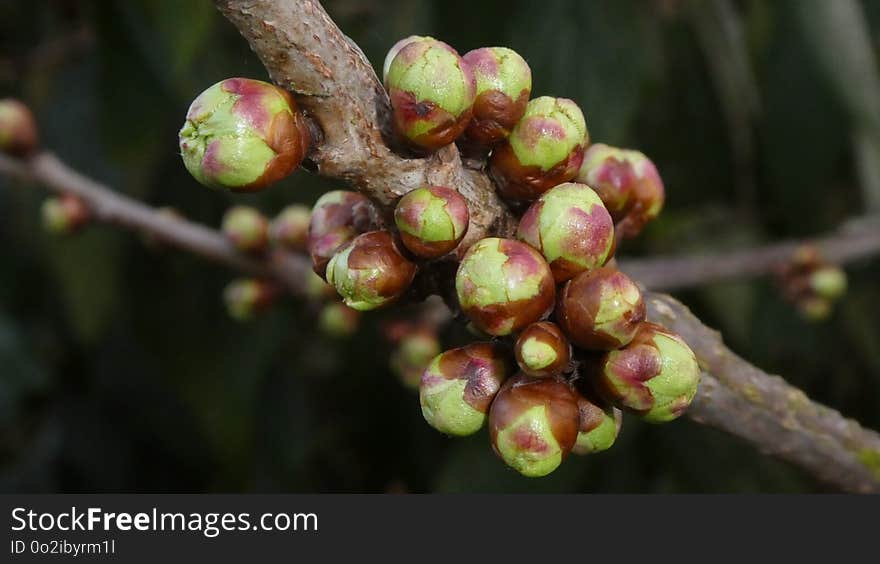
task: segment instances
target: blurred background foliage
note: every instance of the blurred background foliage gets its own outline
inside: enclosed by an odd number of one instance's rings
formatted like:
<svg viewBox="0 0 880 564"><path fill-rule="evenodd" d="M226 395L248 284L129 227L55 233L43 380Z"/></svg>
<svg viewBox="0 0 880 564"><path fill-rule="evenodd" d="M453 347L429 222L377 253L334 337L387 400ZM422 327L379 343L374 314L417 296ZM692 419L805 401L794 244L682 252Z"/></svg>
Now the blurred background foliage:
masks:
<svg viewBox="0 0 880 564"><path fill-rule="evenodd" d="M386 314L371 315L356 338L338 341L315 332L314 312L291 298L253 324L236 324L224 314L220 291L233 274L194 257L172 252L150 252L136 235L97 225L72 239L56 240L42 233L37 216L43 190L0 181L0 491L326 491L715 492L744 491L823 491L823 485L727 436L687 421L655 428L627 418L616 448L592 458L573 457L548 479L527 480L506 469L492 454L484 432L467 440L449 440L432 431L421 419L416 395L400 386L388 368L388 347L375 328ZM583 107L594 140L641 148L656 161L667 183L668 207L660 220L622 254L715 251L823 232L880 207L880 86L876 56L880 34L880 0L759 0L326 0L325 7L377 66L396 39L414 33L440 37L464 52L483 45L508 45L523 54L533 67L536 93L572 97ZM232 26L217 14L209 0L7 1L0 4L0 96L20 96L35 109L45 144L73 166L133 197L177 208L193 219L215 226L231 202L248 202L271 214L290 202L312 203L321 192L342 186L302 172L258 196L229 196L201 188L186 174L177 153L176 135L190 100L208 85L233 74L265 79L265 71ZM732 348L761 367L783 375L810 395L875 428L880 427L880 262L850 267L850 291L828 322L808 325L781 298L769 280L721 284L679 294L705 322L721 330ZM444 336L448 345L463 339L459 333Z"/></svg>

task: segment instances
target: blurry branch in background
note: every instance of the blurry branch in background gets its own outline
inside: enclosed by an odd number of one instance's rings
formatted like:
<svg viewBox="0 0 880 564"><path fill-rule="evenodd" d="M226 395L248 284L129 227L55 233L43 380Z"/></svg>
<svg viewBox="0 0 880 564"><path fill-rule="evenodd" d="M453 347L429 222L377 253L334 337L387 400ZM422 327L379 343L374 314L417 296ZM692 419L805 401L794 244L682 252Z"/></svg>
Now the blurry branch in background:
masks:
<svg viewBox="0 0 880 564"><path fill-rule="evenodd" d="M295 294L301 293L304 273L311 268L306 258L284 251L275 251L262 259L243 254L235 249L219 231L179 218L170 217L147 205L123 195L71 169L51 153L43 153L28 161L22 161L0 154L0 174L26 181L38 182L57 194L69 193L82 199L89 207L96 220L150 235L160 241L252 275L277 279ZM845 264L880 255L880 218L865 218L846 223L839 231L815 239L786 241L757 247L720 252L716 254L660 256L644 259L620 258L618 267L649 289L668 291L701 286L717 282L743 279L772 274L791 260L797 250L806 245L816 247L824 260L834 264Z"/></svg>
<svg viewBox="0 0 880 564"><path fill-rule="evenodd" d="M848 112L852 121L854 132L852 141L861 183L865 207L871 213L880 213L880 75L867 24L867 20L859 0L801 0L793 4L807 36L806 41L811 48L827 81Z"/></svg>
<svg viewBox="0 0 880 564"><path fill-rule="evenodd" d="M305 257L278 250L274 250L261 259L244 255L235 249L219 231L179 218L172 217L136 200L127 197L77 172L49 153L41 153L25 162L0 154L0 174L26 181L35 181L57 194L71 194L81 199L87 206L94 220L150 235L155 240L201 256L213 261L247 273L251 275L275 279L295 294L302 294L306 273L312 269Z"/></svg>
<svg viewBox="0 0 880 564"><path fill-rule="evenodd" d="M787 241L751 248L699 255L658 256L645 259L620 259L620 268L649 289L669 291L701 286L712 283L773 274L791 261L797 250L807 245L815 247L824 261L834 264L844 264L880 255L880 217L865 217L849 222L836 232L815 239Z"/></svg>
<svg viewBox="0 0 880 564"><path fill-rule="evenodd" d="M737 199L740 206L747 208L756 204L755 154L753 123L760 110L760 102L757 84L752 69L742 21L738 12L731 0L699 0L688 3L691 22L704 55L728 125L732 153L736 173Z"/></svg>

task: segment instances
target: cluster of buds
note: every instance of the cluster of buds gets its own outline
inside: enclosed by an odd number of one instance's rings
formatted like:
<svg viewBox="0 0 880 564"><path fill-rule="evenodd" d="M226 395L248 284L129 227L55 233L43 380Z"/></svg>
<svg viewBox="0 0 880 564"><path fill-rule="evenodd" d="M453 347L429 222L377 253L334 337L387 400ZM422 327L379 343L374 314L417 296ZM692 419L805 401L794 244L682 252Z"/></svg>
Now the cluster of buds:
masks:
<svg viewBox="0 0 880 564"><path fill-rule="evenodd" d="M664 185L655 166L642 152L614 147L599 143L591 146L586 120L580 107L570 99L545 96L531 99L532 75L529 65L517 52L505 47L487 47L475 49L461 56L449 45L432 37L410 36L396 43L387 54L383 67L384 82L389 94L395 130L404 143L419 153L435 151L455 141L467 157L489 158L489 171L499 194L510 202L532 202L554 187L573 180L591 187L618 228L618 237L633 238L661 212L665 198Z"/></svg>
<svg viewBox="0 0 880 564"><path fill-rule="evenodd" d="M591 454L611 448L619 432L624 410L653 423L667 422L681 415L695 396L701 373L694 354L681 338L662 327L646 321L646 307L639 287L625 274L604 264L613 252L613 228L609 214L593 190L582 184L569 183L552 188L524 214L519 231L523 241L536 241L537 248L520 241L489 238L476 242L461 260L455 281L460 308L476 328L495 337L515 336L514 356L520 372L506 380L492 399L488 419L492 448L507 465L528 477L544 476L557 468L570 453ZM443 365L433 362L422 380L423 391L437 386ZM436 410L425 411L423 400L423 411L433 427L450 434L463 434L436 423ZM565 238L564 227L569 226L584 233L578 246ZM462 413L451 407L443 420L456 420ZM468 432L473 432L480 418L470 413ZM506 352L497 345L493 350L496 356ZM454 369L444 377L454 379Z"/></svg>
<svg viewBox="0 0 880 564"><path fill-rule="evenodd" d="M467 202L457 191L449 187L426 185L411 191L398 200L393 217L396 230L383 229L377 208L364 195L347 191L331 191L320 197L310 213L306 247L311 257L314 271L332 285L347 306L359 311L373 310L395 302L407 291L417 272L419 261L435 259L456 250L468 230L470 216Z"/></svg>
<svg viewBox="0 0 880 564"><path fill-rule="evenodd" d="M433 427L452 435L475 433L487 415L493 449L507 464L527 476L542 476L554 470L570 452L586 454L604 451L615 442L625 410L654 423L678 418L695 396L700 373L694 354L679 337L646 320L646 307L638 285L611 265L618 239L633 237L661 212L666 194L656 166L641 152L597 144L592 146L584 114L573 100L544 96L530 100L532 77L528 64L513 50L497 47L475 49L460 58L453 48L430 37L412 36L395 44L383 65L397 132L407 144L421 152L434 151L455 140L467 157L488 159L487 169L499 195L523 211L514 239L491 237L475 242L462 256L455 277L456 298L474 334L494 337L496 345L474 345L442 353L425 370L420 385L423 415ZM401 200L394 218L405 248L420 258L434 258L456 248L467 224L465 203L455 204L455 190L422 187ZM509 377L501 369L511 364L509 350L497 344L509 338L519 372ZM479 403L471 402L476 382L491 382L479 389Z"/></svg>
<svg viewBox="0 0 880 564"><path fill-rule="evenodd" d="M847 277L844 270L825 261L816 247L805 244L797 249L789 262L784 265L777 273L777 281L786 300L797 308L801 315L808 321L823 321L831 315L834 304L845 294L847 287Z"/></svg>
<svg viewBox="0 0 880 564"><path fill-rule="evenodd" d="M662 210L665 189L655 166L643 153L598 144L591 146L585 115L573 100L548 96L531 99L532 77L527 61L508 47L478 48L461 56L454 48L432 37L410 36L393 45L383 64L383 80L389 95L392 127L408 152L423 156L456 142L466 157L482 160L498 194L522 214L514 238L488 237L460 250L472 216L458 186L421 185L398 199L393 214L384 215L366 196L340 189L322 195L311 210L295 204L269 222L253 209L236 207L225 217L223 230L234 245L244 252L261 252L269 245L310 254L315 275L305 282L307 294L324 301L332 291L342 299L323 306L318 324L325 332L342 337L356 330L359 313L399 302L426 261L448 264L460 256L454 282L455 298L473 333L488 339L442 352L434 328L411 326L393 331L392 367L406 386L418 386L422 415L431 426L446 435L467 436L488 425L492 448L506 464L528 477L544 476L555 470L571 453L592 455L613 446L625 411L651 422L667 422L680 416L694 398L701 373L694 354L679 336L648 321L640 287L611 263L619 240L635 236ZM303 160L311 142L307 122L286 90L248 79L228 79L208 89L193 102L179 138L186 168L203 184L238 191L256 190L287 175ZM232 315L244 319L265 308L275 289L259 280L236 281L226 292Z"/></svg>

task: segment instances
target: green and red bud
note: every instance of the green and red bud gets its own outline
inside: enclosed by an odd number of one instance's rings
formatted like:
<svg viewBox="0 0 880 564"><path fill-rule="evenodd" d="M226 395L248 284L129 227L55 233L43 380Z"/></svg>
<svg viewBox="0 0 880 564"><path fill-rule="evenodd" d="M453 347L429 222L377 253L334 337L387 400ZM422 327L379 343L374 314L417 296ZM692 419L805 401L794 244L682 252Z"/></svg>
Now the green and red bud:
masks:
<svg viewBox="0 0 880 564"><path fill-rule="evenodd" d="M358 236L338 251L327 265L327 281L334 286L346 305L358 311L365 311L375 309L391 303L402 295L410 285L416 273L416 265L405 258L400 252L391 234L385 231L373 231Z"/></svg>
<svg viewBox="0 0 880 564"><path fill-rule="evenodd" d="M268 220L256 209L246 206L233 206L224 214L221 229L226 238L240 251L250 253L258 253L263 251L267 248L269 240L268 232L269 228Z"/></svg>
<svg viewBox="0 0 880 564"><path fill-rule="evenodd" d="M299 166L309 149L311 138L308 124L288 92L269 83L245 78L230 78L211 86L195 99L188 110L186 121L179 134L180 149L186 168L197 181L208 187L229 189L234 192L257 191L287 176Z"/></svg>
<svg viewBox="0 0 880 564"><path fill-rule="evenodd" d="M700 369L694 353L679 336L658 325L646 322L641 324L633 340L622 349L611 351L604 356L595 383L596 390L603 398L621 408L638 414L647 422L658 423L670 421L682 415L694 398L700 379Z"/></svg>
<svg viewBox="0 0 880 564"><path fill-rule="evenodd" d="M424 418L433 428L448 435L465 436L475 433L483 426L492 403L508 374L505 350L491 343L475 343L444 352L433 359L422 374L419 386L421 410Z"/></svg>
<svg viewBox="0 0 880 564"><path fill-rule="evenodd" d="M624 222L627 237L632 237L638 234L647 223L657 217L662 209L665 199L665 193L662 180L654 163L639 151L616 148L603 144L594 144L586 152L577 179L593 188L599 195L615 222Z"/></svg>
<svg viewBox="0 0 880 564"><path fill-rule="evenodd" d="M518 238L541 252L548 262L557 282L565 282L581 272L604 265L612 255L615 245L613 221L598 195L587 185L576 183L563 183L549 190L530 206L521 219L517 232Z"/></svg>
<svg viewBox="0 0 880 564"><path fill-rule="evenodd" d="M249 321L257 315L266 312L274 302L278 295L278 289L270 282L263 280L244 278L240 278L229 283L224 290L223 297L228 313L232 318L238 321Z"/></svg>
<svg viewBox="0 0 880 564"><path fill-rule="evenodd" d="M489 416L489 428L491 443L494 451L507 465L528 477L542 477L554 471L570 453L577 439L579 418L576 396L569 384L555 378L533 378L519 373L507 381L498 393L492 404Z"/></svg>
<svg viewBox="0 0 880 564"><path fill-rule="evenodd" d="M319 315L318 326L321 332L326 335L333 338L345 338L354 334L358 329L360 318L360 313L352 309L340 302L330 302L323 307Z"/></svg>
<svg viewBox="0 0 880 564"><path fill-rule="evenodd" d="M307 248L312 260L314 271L324 278L327 264L338 249L360 234L375 229L378 223L378 212L370 200L359 193L341 190L326 192L317 201L312 209L308 231Z"/></svg>
<svg viewBox="0 0 880 564"><path fill-rule="evenodd" d="M455 190L440 186L427 186L413 190L402 197L397 204L394 214L395 223L400 233L402 244L415 255L424 258L433 258L445 255L455 249L467 232L469 221L469 213L466 200Z"/></svg>
<svg viewBox="0 0 880 564"><path fill-rule="evenodd" d="M630 278L618 270L606 266L591 271L583 272L565 284L559 296L556 312L557 321L565 333L574 344L589 350L610 350L624 346L632 340L646 315L646 309L640 289Z"/></svg>
<svg viewBox="0 0 880 564"><path fill-rule="evenodd" d="M1 99L0 104L0 151L16 157L27 157L34 153L38 146L38 129L33 114L25 104L15 99Z"/></svg>
<svg viewBox="0 0 880 564"><path fill-rule="evenodd" d="M515 344L515 358L522 372L532 377L548 377L557 376L567 369L571 358L571 347L568 340L556 324L546 321L531 324L520 333Z"/></svg>
<svg viewBox="0 0 880 564"><path fill-rule="evenodd" d="M269 229L269 236L273 243L283 248L294 251L301 251L306 248L311 212L307 206L295 204L286 207L272 220Z"/></svg>
<svg viewBox="0 0 880 564"><path fill-rule="evenodd" d="M585 148L589 143L589 136L584 117L579 107L572 100L544 96L532 100L528 103L524 116L516 125L507 140L497 146L492 154L490 165L491 174L501 195L510 200L532 201L551 188L573 179L581 166Z"/></svg>
<svg viewBox="0 0 880 564"><path fill-rule="evenodd" d="M519 330L547 315L553 307L555 296L555 286L550 269L543 257L531 247L514 240L495 238L486 238L473 245L460 262L456 276L456 292L462 310L478 329L495 336L503 336Z"/></svg>
<svg viewBox="0 0 880 564"><path fill-rule="evenodd" d="M832 266L823 266L811 273L809 277L809 285L814 294L827 300L834 301L840 298L845 294L847 287L847 277L845 272L838 267Z"/></svg>
<svg viewBox="0 0 880 564"><path fill-rule="evenodd" d="M489 148L506 138L525 113L532 87L532 77L530 68L524 59L512 49L501 47L489 47L472 50L463 56L463 60L473 71L476 81L476 96L473 108L473 117L465 133L465 144L485 148Z"/></svg>
<svg viewBox="0 0 880 564"><path fill-rule="evenodd" d="M385 80L389 93L393 116L393 123L398 134L405 139L415 148L427 151L433 151L451 143L463 133L471 118L476 92L476 83L472 70L462 60L458 53L449 45L431 38L407 42L392 60Z"/></svg>
<svg viewBox="0 0 880 564"><path fill-rule="evenodd" d="M435 332L431 330L423 329L411 332L400 339L390 358L391 367L406 387L415 389L419 387L422 375L426 368L436 356L441 353L440 343Z"/></svg>
<svg viewBox="0 0 880 564"><path fill-rule="evenodd" d="M622 412L618 409L609 405L603 407L578 393L577 401L579 416L578 433L575 445L571 451L579 455L583 455L601 452L610 448L616 440L622 423Z"/></svg>
<svg viewBox="0 0 880 564"><path fill-rule="evenodd" d="M45 230L51 234L62 235L73 234L87 224L91 215L85 203L79 198L71 194L64 194L59 196L46 198L41 207L42 222Z"/></svg>

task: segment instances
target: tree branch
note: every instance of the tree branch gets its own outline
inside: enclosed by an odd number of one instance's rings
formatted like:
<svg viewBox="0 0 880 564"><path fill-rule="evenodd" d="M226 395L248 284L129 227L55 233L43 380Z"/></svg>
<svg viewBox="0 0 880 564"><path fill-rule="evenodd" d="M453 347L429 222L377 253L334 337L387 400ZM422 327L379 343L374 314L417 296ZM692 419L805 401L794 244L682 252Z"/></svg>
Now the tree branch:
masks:
<svg viewBox="0 0 880 564"><path fill-rule="evenodd" d="M880 254L880 219L866 218L857 223L821 238L804 241L787 241L754 248L713 254L697 255L659 256L646 259L620 259L620 269L650 289L667 291L704 285L708 283L770 274L791 260L796 250L803 245L815 245L824 260L836 264L850 263Z"/></svg>
<svg viewBox="0 0 880 564"><path fill-rule="evenodd" d="M254 276L274 278L295 294L302 294L306 274L310 266L304 257L280 250L273 250L261 258L250 257L239 252L218 231L181 218L171 218L149 206L120 194L73 170L50 153L41 153L26 161L18 161L0 153L0 173L20 179L38 182L57 194L69 193L78 197L84 202L95 220L130 230L149 234L162 242Z"/></svg>
<svg viewBox="0 0 880 564"><path fill-rule="evenodd" d="M687 413L693 420L725 431L753 444L763 452L790 462L823 481L846 491L862 493L880 493L880 435L863 427L832 409L811 400L799 389L790 385L779 376L769 375L742 359L725 346L719 333L705 326L681 303L666 295L650 293L647 297L649 319L665 326L681 335L694 351L704 371L697 395Z"/></svg>

